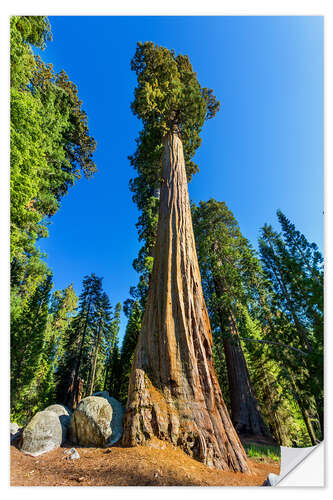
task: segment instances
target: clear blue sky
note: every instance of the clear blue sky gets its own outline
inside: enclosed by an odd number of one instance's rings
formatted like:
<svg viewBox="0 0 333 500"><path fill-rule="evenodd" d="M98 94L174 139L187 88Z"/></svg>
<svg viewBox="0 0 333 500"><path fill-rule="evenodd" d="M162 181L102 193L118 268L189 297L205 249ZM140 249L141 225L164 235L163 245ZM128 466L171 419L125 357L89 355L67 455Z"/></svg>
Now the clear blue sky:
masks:
<svg viewBox="0 0 333 500"><path fill-rule="evenodd" d="M126 157L134 152L140 123L129 111L136 80L130 69L130 61L135 51L137 41L152 41L189 56L202 86L213 88L223 107L219 114L204 126L202 145L194 158L201 169L189 185L190 197L196 202L212 198L225 201L236 217L243 233L256 248L260 228L266 221L277 228L276 211L279 207L310 240L317 242L323 249L323 17L71 17L50 17L54 39L42 54L43 61L52 62L56 71L64 69L78 88L83 107L88 114L90 131L98 143L95 159L99 172L89 181L81 180L62 201L61 209L52 219L49 238L40 242L40 246L48 255L48 263L54 274L55 289L63 288L72 282L79 294L83 276L92 273L104 277L104 287L113 304L128 299L130 286L137 285L138 277L131 264L139 249L135 225L138 214L128 187L129 179L135 174ZM126 326L126 317L122 315L121 338Z"/></svg>

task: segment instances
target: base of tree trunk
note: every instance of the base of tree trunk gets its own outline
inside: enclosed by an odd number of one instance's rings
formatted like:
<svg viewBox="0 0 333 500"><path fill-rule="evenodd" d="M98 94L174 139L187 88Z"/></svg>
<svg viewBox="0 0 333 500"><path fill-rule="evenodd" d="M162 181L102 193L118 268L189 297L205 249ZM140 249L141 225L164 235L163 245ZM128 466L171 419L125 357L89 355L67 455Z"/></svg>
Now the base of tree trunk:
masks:
<svg viewBox="0 0 333 500"><path fill-rule="evenodd" d="M133 361L124 426L123 443L128 446L143 445L154 437L168 441L181 448L189 455L207 465L226 470L250 472L247 457L231 421L221 393L213 364L211 327L203 295L194 239L182 144L177 134L172 133L166 136L161 188L159 219L152 274L141 331Z"/></svg>
<svg viewBox="0 0 333 500"><path fill-rule="evenodd" d="M199 398L192 401L180 398L171 387L165 387L163 391L155 387L142 369L137 369L133 375L135 379L134 388L135 399L128 405L125 417L124 427L123 444L128 446L147 445L155 437L161 440L166 440L179 447L190 456L208 465L227 471L232 470L250 473L250 469L241 443L231 423L223 398L220 394L215 394L220 404L213 407L209 410L206 406L206 402ZM221 436L218 441L216 435Z"/></svg>
<svg viewBox="0 0 333 500"><path fill-rule="evenodd" d="M272 436L264 421L256 398L254 392L244 355L240 343L237 331L231 337L224 339L224 346L226 358L230 391L231 409L232 422L239 436L262 436L273 441Z"/></svg>

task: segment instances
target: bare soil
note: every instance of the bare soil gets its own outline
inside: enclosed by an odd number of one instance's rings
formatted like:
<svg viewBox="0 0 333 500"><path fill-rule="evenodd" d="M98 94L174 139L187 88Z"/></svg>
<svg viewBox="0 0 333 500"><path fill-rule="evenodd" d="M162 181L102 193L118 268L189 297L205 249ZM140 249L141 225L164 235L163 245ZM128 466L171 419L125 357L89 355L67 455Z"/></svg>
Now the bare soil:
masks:
<svg viewBox="0 0 333 500"><path fill-rule="evenodd" d="M37 457L26 455L11 445L11 486L261 486L270 472L279 474L281 464L268 460L249 460L251 471L250 475L237 472L224 472L214 468L210 468L191 458L179 449L155 440L150 448L141 446L130 448L116 446L106 449L76 447L80 455L80 459L70 460L63 447Z"/></svg>

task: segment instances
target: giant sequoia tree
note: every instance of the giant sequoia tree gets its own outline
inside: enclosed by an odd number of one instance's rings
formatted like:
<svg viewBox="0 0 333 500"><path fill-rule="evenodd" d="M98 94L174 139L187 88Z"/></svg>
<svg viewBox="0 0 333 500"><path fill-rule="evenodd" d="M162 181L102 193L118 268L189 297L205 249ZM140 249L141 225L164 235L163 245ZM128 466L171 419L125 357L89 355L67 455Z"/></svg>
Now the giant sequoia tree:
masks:
<svg viewBox="0 0 333 500"><path fill-rule="evenodd" d="M207 202L200 202L199 206L193 205L192 209L199 261L210 314L223 340L228 377L233 422L238 434L272 437L263 420L250 378L249 372L240 340L240 327L244 314L251 302L256 297L257 277L260 272L259 262L248 242L242 235L237 222L225 203L211 199Z"/></svg>
<svg viewBox="0 0 333 500"><path fill-rule="evenodd" d="M201 88L187 56L175 56L174 52L147 42L138 46L131 65L139 80L132 109L143 122L144 127L139 142L142 168L149 170L153 178L161 180L159 215L156 243L153 253L154 261L142 327L134 357L130 379L123 440L126 445L144 444L154 437L170 441L192 456L207 464L226 470L249 472L246 455L228 414L215 373L212 357L212 339L209 319L203 295L194 239L187 185L186 166L189 175L196 170L191 159L200 143L199 134L205 120L214 116L219 106L210 90Z"/></svg>

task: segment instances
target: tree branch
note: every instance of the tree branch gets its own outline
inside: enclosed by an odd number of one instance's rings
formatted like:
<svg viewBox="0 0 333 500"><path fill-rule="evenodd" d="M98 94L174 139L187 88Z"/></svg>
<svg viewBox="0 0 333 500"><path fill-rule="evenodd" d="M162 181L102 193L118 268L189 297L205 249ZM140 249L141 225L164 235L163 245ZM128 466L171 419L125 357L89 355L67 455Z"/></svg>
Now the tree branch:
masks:
<svg viewBox="0 0 333 500"><path fill-rule="evenodd" d="M239 337L241 341L242 340L252 342L257 342L259 343L277 345L277 346L287 348L295 351L303 355L308 355L308 353L306 352L289 345L276 342L267 340L262 340L254 339Z"/></svg>

